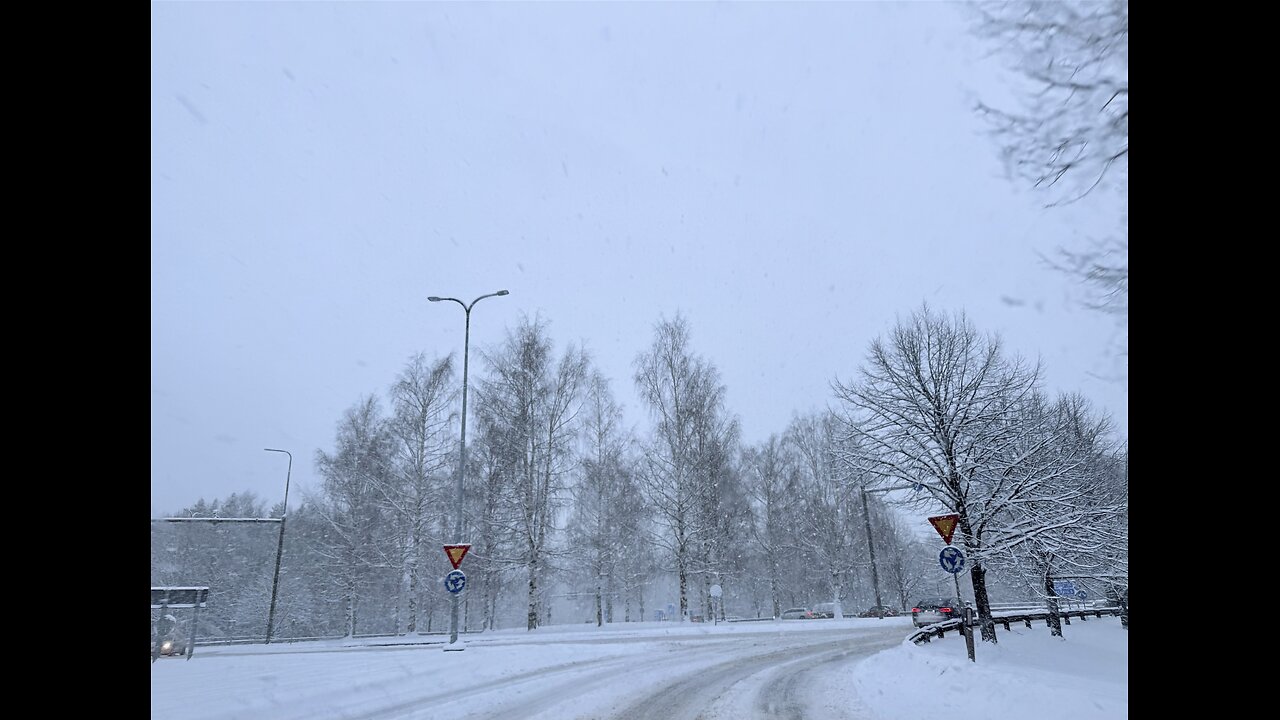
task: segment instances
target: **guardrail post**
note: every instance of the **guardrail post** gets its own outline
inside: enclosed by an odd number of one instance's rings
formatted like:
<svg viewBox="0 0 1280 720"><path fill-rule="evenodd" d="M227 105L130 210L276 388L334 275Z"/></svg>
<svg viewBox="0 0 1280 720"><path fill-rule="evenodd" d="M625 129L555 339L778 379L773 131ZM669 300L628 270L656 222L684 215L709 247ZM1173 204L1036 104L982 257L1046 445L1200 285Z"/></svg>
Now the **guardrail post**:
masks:
<svg viewBox="0 0 1280 720"><path fill-rule="evenodd" d="M972 623L973 623L974 612L972 608L966 607L963 612L963 616L961 628L965 638L968 657L972 662L976 662Z"/></svg>
<svg viewBox="0 0 1280 720"><path fill-rule="evenodd" d="M194 649L197 637L200 604L200 596L197 594L189 636L185 659L189 661L194 653Z"/></svg>
<svg viewBox="0 0 1280 720"><path fill-rule="evenodd" d="M158 628L164 624L164 619L168 611L167 597L161 600L160 615L160 620L153 628L153 635L152 662L154 663L160 657L162 638Z"/></svg>

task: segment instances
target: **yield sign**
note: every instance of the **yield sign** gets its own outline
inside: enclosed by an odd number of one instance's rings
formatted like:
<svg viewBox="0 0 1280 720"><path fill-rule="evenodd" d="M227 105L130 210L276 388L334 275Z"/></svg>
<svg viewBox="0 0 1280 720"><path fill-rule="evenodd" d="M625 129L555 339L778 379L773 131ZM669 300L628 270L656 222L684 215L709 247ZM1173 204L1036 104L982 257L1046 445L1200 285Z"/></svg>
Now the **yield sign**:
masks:
<svg viewBox="0 0 1280 720"><path fill-rule="evenodd" d="M949 514L945 515L929 517L928 520L943 539L946 544L950 545L954 531L959 519L959 514Z"/></svg>
<svg viewBox="0 0 1280 720"><path fill-rule="evenodd" d="M444 545L443 548L454 569L458 569L464 557L471 547L471 544L452 544L448 545Z"/></svg>

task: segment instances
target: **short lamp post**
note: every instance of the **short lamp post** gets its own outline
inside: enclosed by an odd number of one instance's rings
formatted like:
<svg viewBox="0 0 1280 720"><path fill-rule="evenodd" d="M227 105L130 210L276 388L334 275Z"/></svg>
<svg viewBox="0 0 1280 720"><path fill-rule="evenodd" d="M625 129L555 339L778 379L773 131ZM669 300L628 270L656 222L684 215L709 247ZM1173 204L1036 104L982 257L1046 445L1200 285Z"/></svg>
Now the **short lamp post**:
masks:
<svg viewBox="0 0 1280 720"><path fill-rule="evenodd" d="M463 307L465 317L464 348L464 364L461 415L461 437L460 458L456 481L455 504L454 543L462 543L463 522L464 478L467 460L466 439L469 341L470 313L475 304L484 298L509 295L507 289L495 292L477 297L469 305L456 298L434 296L428 297L429 302L452 301ZM458 626L460 601L459 593L451 593L450 632L450 642L445 646L445 650L459 650L464 648L458 642Z"/></svg>
<svg viewBox="0 0 1280 720"><path fill-rule="evenodd" d="M875 604L878 608L883 605L880 592L876 559L867 496L868 492L865 488L861 488L861 498L864 515L865 529L867 537L875 599Z"/></svg>
<svg viewBox="0 0 1280 720"><path fill-rule="evenodd" d="M277 449L265 448L264 450L269 452L284 453L289 457L286 481L286 487L284 499L284 506L280 520L277 551L275 562L267 628L266 633L266 644L270 643L273 637L275 615L277 604L280 570L287 513L287 506L291 473L292 456L289 451Z"/></svg>
<svg viewBox="0 0 1280 720"><path fill-rule="evenodd" d="M909 489L918 490L927 485L919 484L874 489L869 491L864 486L860 488L861 500L864 513L865 530L867 537L875 599L877 607L883 605L881 597L878 579L878 572L867 496L871 493L879 493Z"/></svg>

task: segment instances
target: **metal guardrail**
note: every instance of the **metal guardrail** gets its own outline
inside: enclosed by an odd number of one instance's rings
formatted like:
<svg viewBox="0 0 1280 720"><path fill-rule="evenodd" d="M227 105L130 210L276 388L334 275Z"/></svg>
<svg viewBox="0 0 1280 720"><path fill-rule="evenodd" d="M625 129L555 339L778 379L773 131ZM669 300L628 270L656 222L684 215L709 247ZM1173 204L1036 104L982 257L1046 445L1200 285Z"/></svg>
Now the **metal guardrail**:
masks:
<svg viewBox="0 0 1280 720"><path fill-rule="evenodd" d="M907 639L916 644L926 643L930 642L933 637L944 638L946 632L952 630L961 630L963 624L963 620L959 618L954 618L922 627L913 632Z"/></svg>
<svg viewBox="0 0 1280 720"><path fill-rule="evenodd" d="M943 638L948 631L962 631L963 619L955 618L925 626L912 633L907 639L916 644L929 643L933 637ZM996 616L991 617L995 624L1002 625L1007 632L1013 623L1024 623L1027 628L1031 628L1033 622L1043 620L1047 627L1052 627L1050 610L1044 609L1038 611ZM1084 621L1091 615L1101 619L1104 615L1115 616L1128 615L1125 611L1118 607L1105 607L1066 611L1060 611L1056 614L1065 624L1070 625L1070 618L1077 617ZM976 617L970 624L971 628L979 627L982 621Z"/></svg>
<svg viewBox="0 0 1280 720"><path fill-rule="evenodd" d="M199 646L214 646L264 644L264 636L253 637L219 638L200 639L195 645ZM398 638L411 639L417 637L449 636L449 631L431 631L429 632L399 633L375 633L369 634L359 633L351 637L355 639L384 638ZM295 642L344 640L350 637L345 635L331 635L327 636L293 637L283 637L277 636L272 638L272 644ZM481 634L485 631L466 631L460 630L459 635L474 635Z"/></svg>

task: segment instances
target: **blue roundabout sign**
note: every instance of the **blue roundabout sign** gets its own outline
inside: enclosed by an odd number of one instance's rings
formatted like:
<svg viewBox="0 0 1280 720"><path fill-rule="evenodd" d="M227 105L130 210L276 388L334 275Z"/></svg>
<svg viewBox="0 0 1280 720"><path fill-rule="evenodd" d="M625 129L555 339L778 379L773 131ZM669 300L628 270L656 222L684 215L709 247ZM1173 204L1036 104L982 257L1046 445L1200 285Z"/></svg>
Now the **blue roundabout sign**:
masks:
<svg viewBox="0 0 1280 720"><path fill-rule="evenodd" d="M459 593L465 588L466 582L466 576L461 570L454 570L447 574L444 580L445 587L448 592L455 594Z"/></svg>
<svg viewBox="0 0 1280 720"><path fill-rule="evenodd" d="M948 546L941 551L939 557L939 562L942 568L947 572L954 574L958 573L963 569L965 562L965 558L963 554L959 549L952 546Z"/></svg>

